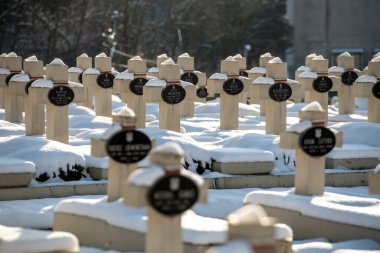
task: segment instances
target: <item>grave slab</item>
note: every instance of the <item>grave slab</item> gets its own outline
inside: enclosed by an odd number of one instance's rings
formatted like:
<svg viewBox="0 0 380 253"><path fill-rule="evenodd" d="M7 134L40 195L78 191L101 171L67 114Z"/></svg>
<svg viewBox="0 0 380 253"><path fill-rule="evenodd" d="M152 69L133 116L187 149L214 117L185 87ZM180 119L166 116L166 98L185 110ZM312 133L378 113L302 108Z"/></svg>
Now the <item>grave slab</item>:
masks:
<svg viewBox="0 0 380 253"><path fill-rule="evenodd" d="M33 253L37 252L46 253L74 253L79 252L79 242L77 238L73 235L69 233L65 232L58 232L44 231L28 229L17 227L8 227L0 225L0 252L14 252Z"/></svg>
<svg viewBox="0 0 380 253"><path fill-rule="evenodd" d="M0 188L5 188L18 187L27 186L35 176L35 167L34 163L26 161L20 159L4 157L0 157Z"/></svg>
<svg viewBox="0 0 380 253"><path fill-rule="evenodd" d="M302 239L320 237L324 237L332 241L340 241L367 238L380 242L380 222L379 215L376 210L380 200L374 196L368 195L364 197L361 189L331 188L326 189L324 195L305 196L295 195L293 189L285 189L259 190L249 193L245 198L244 203L253 203L262 205L270 216L278 218L279 221L291 226L294 231L295 240Z"/></svg>

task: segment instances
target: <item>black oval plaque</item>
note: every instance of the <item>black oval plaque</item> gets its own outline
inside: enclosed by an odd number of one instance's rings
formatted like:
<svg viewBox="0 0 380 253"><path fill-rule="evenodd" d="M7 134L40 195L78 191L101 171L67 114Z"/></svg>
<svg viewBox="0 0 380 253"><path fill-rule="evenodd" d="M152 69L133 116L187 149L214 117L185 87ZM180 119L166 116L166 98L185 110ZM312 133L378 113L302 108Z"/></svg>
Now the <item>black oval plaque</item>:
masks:
<svg viewBox="0 0 380 253"><path fill-rule="evenodd" d="M239 76L248 77L248 72L244 70L240 70L239 72Z"/></svg>
<svg viewBox="0 0 380 253"><path fill-rule="evenodd" d="M372 92L373 96L377 98L378 99L380 99L380 81L378 81L378 82L374 84L372 88Z"/></svg>
<svg viewBox="0 0 380 253"><path fill-rule="evenodd" d="M342 83L346 85L352 85L358 77L357 73L353 71L344 71L346 72L342 73L341 78Z"/></svg>
<svg viewBox="0 0 380 253"><path fill-rule="evenodd" d="M71 103L74 99L74 92L70 87L61 85L63 86L56 86L49 90L48 97L49 101L53 104L57 106L65 106Z"/></svg>
<svg viewBox="0 0 380 253"><path fill-rule="evenodd" d="M78 76L78 80L81 84L83 81L83 73L85 72L81 72Z"/></svg>
<svg viewBox="0 0 380 253"><path fill-rule="evenodd" d="M19 73L12 73L8 75L5 80L6 85L9 86L10 79L15 75Z"/></svg>
<svg viewBox="0 0 380 253"><path fill-rule="evenodd" d="M121 130L110 137L106 144L106 149L107 153L111 158L117 162L121 163L126 164L136 163L144 159L149 153L151 149L152 145L149 137L142 132L137 130Z"/></svg>
<svg viewBox="0 0 380 253"><path fill-rule="evenodd" d="M25 90L26 94L29 94L29 88L32 84L34 81L39 80L37 79L33 79L35 80L30 80L25 86Z"/></svg>
<svg viewBox="0 0 380 253"><path fill-rule="evenodd" d="M199 87L196 91L196 95L200 98L206 98L208 96L208 92L206 87Z"/></svg>
<svg viewBox="0 0 380 253"><path fill-rule="evenodd" d="M197 185L190 179L184 176L178 174L173 174L164 176L156 181L152 187L148 190L147 198L149 203L155 210L164 215L171 216L177 215L182 213L191 208L195 204L197 200L199 195L199 191Z"/></svg>
<svg viewBox="0 0 380 253"><path fill-rule="evenodd" d="M181 80L184 81L191 83L195 85L198 83L198 79L197 75L191 72L187 72L181 75Z"/></svg>
<svg viewBox="0 0 380 253"><path fill-rule="evenodd" d="M140 95L139 96L143 95L143 89L144 85L149 81L145 78L141 77L133 79L129 84L129 87L130 91L136 95Z"/></svg>
<svg viewBox="0 0 380 253"><path fill-rule="evenodd" d="M164 101L169 104L177 104L181 102L185 99L186 93L185 89L180 85L176 84L172 84L174 85L169 85L162 90L161 96Z"/></svg>
<svg viewBox="0 0 380 253"><path fill-rule="evenodd" d="M321 76L317 78L313 81L313 87L315 91L322 93L328 92L332 88L333 84L332 80L329 77L325 76Z"/></svg>
<svg viewBox="0 0 380 253"><path fill-rule="evenodd" d="M291 97L292 93L292 90L290 86L286 83L276 83L272 85L271 85L269 89L269 95L271 99L277 102L283 102L287 100Z"/></svg>
<svg viewBox="0 0 380 253"><path fill-rule="evenodd" d="M299 145L305 153L311 156L323 156L327 154L334 148L336 141L335 135L332 131L325 127L319 126L315 126L317 127L312 127L304 131L301 135L299 139Z"/></svg>
<svg viewBox="0 0 380 253"><path fill-rule="evenodd" d="M231 78L224 82L223 87L224 92L225 92L230 95L236 95L240 94L243 90L244 89L244 85L242 81L236 78Z"/></svg>
<svg viewBox="0 0 380 253"><path fill-rule="evenodd" d="M101 73L97 78L97 84L101 87L106 89L108 88L112 88L113 86L113 81L115 77L115 76L110 73Z"/></svg>

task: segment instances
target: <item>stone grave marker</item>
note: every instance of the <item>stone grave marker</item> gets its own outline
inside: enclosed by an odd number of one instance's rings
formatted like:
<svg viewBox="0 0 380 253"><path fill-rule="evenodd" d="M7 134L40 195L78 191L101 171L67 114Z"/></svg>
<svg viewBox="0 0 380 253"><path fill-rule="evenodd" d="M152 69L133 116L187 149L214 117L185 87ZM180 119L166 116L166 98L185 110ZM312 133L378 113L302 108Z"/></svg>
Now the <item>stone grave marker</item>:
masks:
<svg viewBox="0 0 380 253"><path fill-rule="evenodd" d="M180 132L180 121L181 103L185 101L194 101L195 95L195 86L189 83L180 80L180 66L174 63L173 59L169 59L160 64L159 79L149 80L143 88L145 102L155 103L159 103L159 128Z"/></svg>
<svg viewBox="0 0 380 253"><path fill-rule="evenodd" d="M112 117L112 100L113 84L115 76L111 73L112 67L111 57L107 57L105 53L101 53L95 57L95 68L99 70L100 72L96 79L96 84L94 88L95 102L95 111L97 116L103 116Z"/></svg>
<svg viewBox="0 0 380 253"><path fill-rule="evenodd" d="M164 252L171 253L179 253L183 251L181 220L181 214L192 207L196 202L207 203L207 187L202 178L182 168L183 158L184 152L178 144L174 143L166 143L152 150L151 157L151 162L155 167L140 169L135 172L129 177L124 196L124 203L129 206L138 208L143 207L148 207L148 226L146 240L145 252L150 253L159 253Z"/></svg>
<svg viewBox="0 0 380 253"><path fill-rule="evenodd" d="M368 75L368 65L365 67L364 68L361 72L361 75L360 76L364 75ZM380 56L380 52L377 53L372 56L372 59L374 59ZM1 64L0 66L1 68Z"/></svg>
<svg viewBox="0 0 380 253"><path fill-rule="evenodd" d="M144 85L148 82L148 78L146 75L147 68L147 64L145 60L142 60L140 56L136 56L128 60L128 70L120 73L115 77L114 84L114 88L116 92L120 95L122 101L128 104L128 107L134 111L136 115L136 128L145 128L146 118L146 107L143 95L143 89Z"/></svg>
<svg viewBox="0 0 380 253"><path fill-rule="evenodd" d="M43 135L45 131L45 105L43 104L34 103L32 99L30 99L29 93L29 89L33 83L38 80L44 80L43 71L43 63L40 59L39 61L36 56L32 56L24 60L24 72L30 75L30 81L25 85L24 96L25 125L25 135L29 136L32 135Z"/></svg>
<svg viewBox="0 0 380 253"><path fill-rule="evenodd" d="M1 55L0 53L0 109L3 109L4 107L4 102L3 89L4 85L3 84L5 81L6 75L8 75L10 71L6 68L5 63L4 61L7 54L6 53L2 53Z"/></svg>
<svg viewBox="0 0 380 253"><path fill-rule="evenodd" d="M120 122L104 134L110 135L105 146L106 151L109 157L110 157L109 162L108 181L107 188L108 201L114 201L119 199L122 195L123 187L129 175L137 169L137 163L144 159L149 153L152 147L151 139L141 131L136 130L136 117L133 111L126 107L122 112L114 116L114 122ZM99 145L98 148L103 147Z"/></svg>
<svg viewBox="0 0 380 253"><path fill-rule="evenodd" d="M247 63L247 59L240 54L235 54L237 55L233 56L233 59L239 62L239 76L243 78L248 78ZM245 89L240 95L240 102L245 104L249 104L250 102L249 89Z"/></svg>
<svg viewBox="0 0 380 253"><path fill-rule="evenodd" d="M380 56L379 56L369 61L368 66L368 75L362 76L357 79L353 85L354 89L354 93L355 97L360 97L368 99L368 122L380 123Z"/></svg>
<svg viewBox="0 0 380 253"><path fill-rule="evenodd" d="M273 56L268 52L260 56L259 61L259 67L255 67L249 70L248 74L248 78L252 81L253 81L260 77L265 77L266 75L266 67L269 61L276 57ZM265 116L265 100L253 99L254 95L252 94L253 92L253 88L250 84L250 91L251 104L260 104L260 114L261 116Z"/></svg>
<svg viewBox="0 0 380 253"><path fill-rule="evenodd" d="M44 78L43 73L43 61L38 60L36 56L32 56L24 60L24 75L28 75L27 78L20 75L20 80L17 76L19 75L14 76L14 78L11 78L10 85L8 89L9 97L12 99L17 98L21 98L25 113L25 135L43 135L45 131L45 106L43 105L30 103L28 94L29 88L34 81ZM19 108L19 111L15 114L20 117L20 120L22 120L22 108ZM16 109L11 107L11 111L12 110Z"/></svg>
<svg viewBox="0 0 380 253"><path fill-rule="evenodd" d="M92 68L92 58L87 55L87 54L84 53L82 54L76 58L76 67L72 67L68 69L68 80L73 82L82 83L83 79L83 72L87 69Z"/></svg>
<svg viewBox="0 0 380 253"><path fill-rule="evenodd" d="M251 94L254 99L265 100L266 102L266 123L265 128L266 134L279 134L286 129L286 101L295 96L296 92L293 91L299 88L299 83L294 81L290 82L287 78L287 64L282 62L280 58L277 57L269 61L266 70L266 77L257 78L252 84L253 91Z"/></svg>
<svg viewBox="0 0 380 253"><path fill-rule="evenodd" d="M194 57L191 57L187 52L177 57L177 64L179 64L182 72L181 76L181 80L186 82L191 83L196 86L196 101L205 102L207 96L206 79L206 73L194 70ZM194 101L183 101L181 111L181 116L187 116L194 117Z"/></svg>
<svg viewBox="0 0 380 253"><path fill-rule="evenodd" d="M227 216L228 226L228 240L243 240L247 242L252 247L250 247L255 253L259 253L263 252L268 253L277 253L276 241L275 236L275 219L268 217L265 212L260 206L250 205L246 205Z"/></svg>
<svg viewBox="0 0 380 253"><path fill-rule="evenodd" d="M104 53L101 53L96 56L94 60L95 64L95 68L89 68L83 71L82 76L82 80L83 86L87 87L87 93L86 100L84 106L95 110L97 116L104 116L111 117L112 113L112 100L113 84L115 76L112 71L112 65L111 58ZM95 96L95 104L92 102Z"/></svg>
<svg viewBox="0 0 380 253"><path fill-rule="evenodd" d="M317 56L310 60L310 71L306 71L300 74L298 77L305 92L305 103L310 103L316 100L326 112L328 109L328 92L334 88L334 82L336 86L338 82L336 76L328 76L328 60L323 58L323 56ZM325 121L327 121L327 112Z"/></svg>
<svg viewBox="0 0 380 253"><path fill-rule="evenodd" d="M46 135L47 139L58 141L64 143L68 143L69 139L69 107L68 109L69 103L84 102L86 91L80 83L68 82L68 66L61 60L57 58L50 63L46 65L46 79L40 79L33 82L28 89L28 93L29 104L35 105L36 104L46 104ZM32 118L32 125L34 119Z"/></svg>
<svg viewBox="0 0 380 253"><path fill-rule="evenodd" d="M167 60L171 58L166 55L167 54L161 54L156 57L156 67L153 67L148 70L147 74L148 76L152 76L158 78L159 76L159 70L161 63L162 63Z"/></svg>
<svg viewBox="0 0 380 253"><path fill-rule="evenodd" d="M288 149L296 149L295 194L306 195L321 195L324 193L325 179L325 155L329 153L334 147L342 147L342 133L330 129L326 127L326 112L318 102L313 102L307 105L299 111L300 123L292 126L285 132L282 132L280 136L280 147Z"/></svg>
<svg viewBox="0 0 380 253"><path fill-rule="evenodd" d="M329 70L329 74L337 77L338 104L339 114L350 114L354 113L354 109L355 109L353 85L355 81L358 77L360 73L360 71L354 68L354 57L347 52L346 52L339 55L337 61L337 66L331 67Z"/></svg>
<svg viewBox="0 0 380 253"><path fill-rule="evenodd" d="M212 94L213 93L220 94L220 130L232 130L239 129L239 94L243 92L246 89L249 82L247 78L241 80L239 77L239 62L233 59L234 58L230 56L225 59L221 61L221 73L217 73L211 76L208 80L208 88Z"/></svg>
<svg viewBox="0 0 380 253"><path fill-rule="evenodd" d="M5 116L5 120L10 122L17 123L23 123L23 116L24 106L22 94L25 94L24 88L17 84L20 82L25 85L25 83L29 81L28 75L22 73L22 58L14 53L10 53L3 60L7 68L10 72L5 79L5 84L3 87L4 102ZM10 85L12 82L12 92L10 92Z"/></svg>
<svg viewBox="0 0 380 253"><path fill-rule="evenodd" d="M299 82L300 82L299 75L304 72L309 71L310 71L310 62L313 58L317 56L315 53L313 53L306 56L305 57L305 65L303 66L298 67L296 71L295 72L295 80ZM300 91L304 94L303 98L306 100L310 101L310 99L308 97L308 92L307 94L304 90ZM302 87L301 85L301 89L304 89L303 85Z"/></svg>

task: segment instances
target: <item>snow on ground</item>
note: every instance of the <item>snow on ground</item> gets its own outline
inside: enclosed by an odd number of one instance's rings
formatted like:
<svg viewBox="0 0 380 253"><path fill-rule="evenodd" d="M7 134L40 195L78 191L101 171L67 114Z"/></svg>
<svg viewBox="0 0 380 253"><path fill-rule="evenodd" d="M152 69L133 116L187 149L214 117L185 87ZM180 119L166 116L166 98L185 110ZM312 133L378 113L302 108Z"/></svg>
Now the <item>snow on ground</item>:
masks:
<svg viewBox="0 0 380 253"><path fill-rule="evenodd" d="M65 199L73 199L80 198L93 199L101 197L96 195L90 195L88 196L75 196L63 198L46 198L42 199L20 200L4 201L0 201L0 224L7 226L18 227L41 229L51 229L53 224L54 210L55 206L61 201Z"/></svg>
<svg viewBox="0 0 380 253"><path fill-rule="evenodd" d="M260 116L260 106L255 104L251 105L239 104L239 120L240 130L226 131L219 129L220 106L220 99L218 98L204 103L195 102L195 117L182 117L181 125L185 133L179 133L158 129L158 104L151 103L147 104L147 128L141 131L156 139L159 145L169 141L174 141L180 144L185 151L186 167L192 171L200 173L205 177L226 177L229 176L209 171L212 161L223 162L241 162L274 161L275 167L271 174L277 175L294 173L295 155L294 150L279 149L279 138L275 135L265 135L265 117ZM108 158L97 158L90 155L90 138L99 136L112 125L112 119L108 117L96 116L94 111L84 107L71 104L69 108L70 119L69 123L70 143L67 145L48 140L43 136L24 137L24 124L15 124L4 121L4 110L0 110L0 156L21 159L36 164L36 176L40 181L53 179L61 174L60 170L76 168L96 167L106 169L108 165ZM380 144L374 136L380 136L380 125L366 122L365 112L367 104L366 100L355 98L358 114L346 115L338 115L337 105L329 106L330 126L343 132L345 146L341 149L337 149L330 153L331 157L357 158L367 156L380 158L380 150L372 147L380 148ZM298 111L306 104L287 102L287 123L288 127L299 122ZM112 96L112 103L113 112L117 112L127 105L116 96ZM78 172L72 179L84 179L85 173ZM340 120L348 122L335 122L335 120ZM40 176L46 173L45 177Z"/></svg>
<svg viewBox="0 0 380 253"><path fill-rule="evenodd" d="M304 196L294 194L294 189L284 188L274 188L266 190L258 189L253 191L246 196L244 200L245 203L261 204L296 211L302 213L303 215L333 221L375 229L380 229L380 196L368 194L368 187L363 187L341 188L325 187L325 192L323 196Z"/></svg>
<svg viewBox="0 0 380 253"><path fill-rule="evenodd" d="M120 202L109 203L105 201L105 196L97 196L78 196L62 198L6 201L0 201L0 224L11 226L18 226L32 228L48 229L52 227L54 209L92 216L99 218L105 217L109 223L117 226L126 227L143 233L146 229L146 209L127 208ZM251 194L263 192L277 192L290 195L291 188L275 188L267 190L249 188L245 189L221 190L209 190L208 204L196 204L191 211L187 212L183 220L185 241L190 242L204 244L208 242L224 242L226 238L226 223L222 220L230 213L241 207L245 196L248 192L248 199ZM353 220L358 218L352 216L361 208L370 208L379 215L380 196L368 194L368 187L336 188L326 187L327 200L323 201L315 197L310 202L314 204L312 209L316 209L315 204L322 203L335 206L337 211L342 212L349 206L348 219ZM364 240L342 244L332 244L324 241L317 240L318 243L301 241L297 242L293 249L299 253L320 252L312 250L319 249L323 252L333 252L338 249L380 249L379 245L369 240ZM299 204L294 204L292 200L280 201L270 195L272 201L282 206L285 202L295 206L296 210L302 211ZM90 248L81 248L81 252L104 252L102 251L94 251ZM314 212L322 213L325 218L327 211L318 209ZM363 217L358 222L363 223ZM374 224L378 223L378 217ZM363 213L365 220L366 212ZM58 205L63 200L65 201Z"/></svg>

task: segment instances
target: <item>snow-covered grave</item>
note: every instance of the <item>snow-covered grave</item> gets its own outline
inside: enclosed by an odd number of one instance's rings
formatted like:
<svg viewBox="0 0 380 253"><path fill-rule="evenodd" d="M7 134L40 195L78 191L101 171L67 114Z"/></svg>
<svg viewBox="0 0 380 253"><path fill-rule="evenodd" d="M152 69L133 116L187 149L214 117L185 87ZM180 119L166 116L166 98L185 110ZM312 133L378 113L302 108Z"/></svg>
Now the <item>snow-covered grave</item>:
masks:
<svg viewBox="0 0 380 253"><path fill-rule="evenodd" d="M196 96L194 100L198 102L206 102L206 97L208 96L208 92L206 87L207 83L206 73L195 70L194 63L194 57L191 57L188 53L184 53L177 57L177 64L179 64L181 68L181 75L180 79L185 82L192 83L196 88ZM192 117L194 116L194 101L183 101L181 109L181 116L183 117L187 116Z"/></svg>
<svg viewBox="0 0 380 253"><path fill-rule="evenodd" d="M266 74L266 67L269 61L276 57L273 56L268 52L264 54L260 56L259 61L259 65L260 66L251 68L248 72L248 77L251 81L255 80L260 77L264 77ZM250 104L259 104L260 106L260 114L261 116L265 116L265 100L257 99L253 99L254 93L253 86L251 85L249 86L250 92L250 96L249 94L250 100Z"/></svg>
<svg viewBox="0 0 380 253"><path fill-rule="evenodd" d="M228 229L227 222L219 219L203 217L196 214L192 211L185 211L197 201L205 202L207 198L207 186L202 178L182 168L181 164L184 153L177 143L167 143L155 148L151 155L152 166L144 169L140 169L133 172L124 185L116 184L119 188L123 188L122 199L113 199L110 203L110 192L106 198L94 199L74 199L61 201L55 209L54 222L54 230L71 232L77 236L82 245L99 248L126 251L140 251L144 249L148 252L184 252L203 252L211 246L223 243L229 238L233 239L239 237L252 243L259 249L261 247L266 248L269 244L273 248L289 249L293 237L289 227L279 224L274 225L272 220L266 219L261 213L257 213L258 217L249 217L253 213L249 211L240 211L230 217L230 229ZM249 228L255 228L254 238L249 239L247 235L251 235ZM232 232L228 237L227 231ZM141 208L148 206L148 210ZM108 182L112 185L115 181ZM169 194L174 197L168 198ZM292 252L287 250L281 252ZM255 237L259 235L261 239Z"/></svg>
<svg viewBox="0 0 380 253"><path fill-rule="evenodd" d="M368 194L368 187L340 188L326 187L323 195L306 196L295 194L294 189L284 188L274 188L265 190L259 189L253 191L246 196L244 202L263 206L266 211L269 215L290 226L294 232L294 238L298 240L311 238L324 237L332 241L340 241L367 238L380 242L380 196Z"/></svg>
<svg viewBox="0 0 380 253"><path fill-rule="evenodd" d="M276 57L268 62L266 69L266 76L255 79L252 83L252 98L260 100L265 100L265 130L266 134L279 134L286 129L287 120L286 105L288 99L299 97L299 93L297 90L301 85L297 82L287 78L287 64L282 62L280 58Z"/></svg>
<svg viewBox="0 0 380 253"><path fill-rule="evenodd" d="M74 253L79 252L79 242L77 238L73 235L69 233L65 232L56 232L36 230L29 229L17 227L8 227L0 225L0 252L9 253L35 253L39 252L48 253Z"/></svg>
<svg viewBox="0 0 380 253"><path fill-rule="evenodd" d="M68 107L70 103L83 102L85 98L85 93L86 91L80 83L68 82L68 66L60 59L56 58L51 63L46 65L46 79L40 79L33 82L28 89L28 100L31 105L46 104L46 138L64 143L69 143L69 111ZM35 124L34 120L37 120L40 124L42 121L37 118L31 117L31 125Z"/></svg>
<svg viewBox="0 0 380 253"><path fill-rule="evenodd" d="M114 89L116 93L118 93L122 101L123 102L128 103L128 107L132 109L135 113L137 118L136 128L145 128L146 120L146 103L144 99L143 92L143 87L148 81L156 78L151 76L147 76L147 65L146 60L143 60L140 56L136 56L128 60L128 69L116 75L114 82Z"/></svg>
<svg viewBox="0 0 380 253"><path fill-rule="evenodd" d="M174 63L173 59L168 59L160 64L159 73L159 79L153 79L148 81L143 88L143 95L146 102L155 103L159 103L159 128L179 132L181 131L181 126L180 122L181 116L181 107L184 101L195 101L195 86L191 83L180 80L180 65Z"/></svg>
<svg viewBox="0 0 380 253"><path fill-rule="evenodd" d="M329 75L336 76L338 83L337 87L338 95L338 109L340 115L346 114L350 114L354 113L355 106L354 105L354 89L353 84L360 74L360 70L355 69L354 62L354 57L349 54L348 52L344 52L338 56L337 61L337 66L330 67L328 71Z"/></svg>
<svg viewBox="0 0 380 253"><path fill-rule="evenodd" d="M236 131L222 131L218 129L219 105L219 99L203 103L195 103L195 118L184 118L180 121L186 133L175 133L157 128L158 105L147 103L147 113L153 121L147 123L147 129L143 130L160 144L170 140L179 143L186 151L185 166L194 172L203 173L210 186L219 188L259 187L292 186L295 160L294 151L281 149L278 145L279 140L277 136L271 135L264 135L264 127L263 118L259 116L259 110L257 106L239 104L240 130ZM80 106L69 104L70 124L69 128L70 140L69 145L47 140L41 137L21 137L25 134L23 125L9 123L1 120L0 128L1 140L1 156L18 158L33 162L36 166L36 177L38 181L31 186L51 185L57 178L61 181L62 175L65 180L82 179L76 184L86 184L91 183L91 179L86 172L86 168L93 167L108 169L107 158L91 156L91 150L90 141L92 137L100 136L113 124L109 117L96 117L93 111ZM343 122L335 124L331 123L333 128L345 132L343 148L331 152L328 156L336 155L342 162L348 159L365 158L371 155L373 163L377 163L379 156L379 145L373 136L379 135L380 128L377 124L362 122ZM271 175L255 176L231 176L210 171L211 166L220 163L239 163L263 161L262 159L267 159L275 164ZM367 171L352 173L346 169L327 166L336 170L327 170L326 181L327 185L365 185L367 181L366 177ZM305 104L295 104L289 102L287 106L288 110L288 126L298 122L296 115ZM117 97L113 95L113 107L115 113L125 105ZM329 106L329 114L331 120L337 113L335 106ZM105 189L104 181L93 183L99 187L97 193ZM69 177L64 176L67 171L72 171L71 175L77 175ZM352 121L348 116L344 121ZM349 168L351 164L347 164L343 167Z"/></svg>
<svg viewBox="0 0 380 253"><path fill-rule="evenodd" d="M19 187L28 186L32 180L35 176L36 169L35 168L35 164L29 161L26 161L21 159L5 157L0 157L0 188Z"/></svg>
<svg viewBox="0 0 380 253"><path fill-rule="evenodd" d="M83 72L88 69L92 68L92 57L89 57L87 54L83 53L76 58L76 66L74 67L70 67L68 70L68 80L72 82L82 83L83 79Z"/></svg>
<svg viewBox="0 0 380 253"><path fill-rule="evenodd" d="M215 94L220 94L220 130L234 130L239 129L239 117L238 112L240 97L244 93L248 90L249 80L248 78L243 76L239 76L240 63L231 56L221 61L221 73L215 73L211 75L207 82L210 93Z"/></svg>

